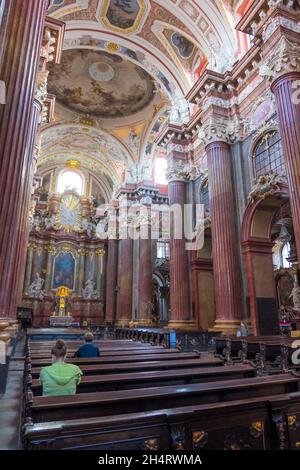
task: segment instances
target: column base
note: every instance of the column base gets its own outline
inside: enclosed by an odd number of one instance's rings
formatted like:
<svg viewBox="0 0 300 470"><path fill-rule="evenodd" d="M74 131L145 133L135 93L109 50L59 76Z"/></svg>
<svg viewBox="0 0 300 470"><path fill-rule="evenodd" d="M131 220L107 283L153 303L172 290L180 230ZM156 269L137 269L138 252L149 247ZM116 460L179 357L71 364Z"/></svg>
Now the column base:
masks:
<svg viewBox="0 0 300 470"><path fill-rule="evenodd" d="M237 332L240 327L241 321L247 326L249 334L252 332L251 324L251 320L227 320L223 319L225 320L216 320L213 328L209 329L210 332L222 332L223 335L236 335Z"/></svg>
<svg viewBox="0 0 300 470"><path fill-rule="evenodd" d="M133 321L135 322L134 323L139 327L150 327L155 328L155 327L152 323L151 325L151 320L149 319L137 319Z"/></svg>
<svg viewBox="0 0 300 470"><path fill-rule="evenodd" d="M116 326L114 327L122 328L126 328L130 327L130 323L133 321L130 319L126 319L128 320L123 319L125 320L116 320L114 324Z"/></svg>
<svg viewBox="0 0 300 470"><path fill-rule="evenodd" d="M195 320L170 320L168 323L168 327L169 329L180 330L198 330Z"/></svg>

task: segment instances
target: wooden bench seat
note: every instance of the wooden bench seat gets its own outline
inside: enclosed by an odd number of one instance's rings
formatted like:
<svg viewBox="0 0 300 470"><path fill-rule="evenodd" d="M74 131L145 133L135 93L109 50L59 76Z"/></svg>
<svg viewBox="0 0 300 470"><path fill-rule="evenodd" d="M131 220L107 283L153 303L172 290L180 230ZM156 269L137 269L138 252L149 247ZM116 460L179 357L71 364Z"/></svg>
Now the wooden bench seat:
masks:
<svg viewBox="0 0 300 470"><path fill-rule="evenodd" d="M290 359L294 351L295 350L291 347L294 339L280 336L259 336L257 337L244 337L239 338L235 337L217 338L216 341L216 352L219 357L224 357L227 363L234 361L239 361L250 360L256 363L259 369L261 369L263 373L267 373L268 369L274 372L278 369L282 372L295 368L295 366Z"/></svg>
<svg viewBox="0 0 300 470"><path fill-rule="evenodd" d="M163 374L159 371L114 374L94 376L84 376L80 384L77 388L77 393L86 393L115 390L125 390L135 388L141 388L174 385L209 382L214 381L254 377L256 372L255 368L250 365L235 365L235 366L196 368L190 368L176 369L168 371L164 371ZM35 396L42 394L42 388L37 379L32 381L31 389Z"/></svg>
<svg viewBox="0 0 300 470"><path fill-rule="evenodd" d="M223 366L223 361L218 358L208 357L210 358L188 359L181 359L170 361L159 361L161 360L142 362L136 362L109 364L99 364L96 358L91 359L89 365L80 365L77 361L76 364L79 365L84 375L95 375L111 373L156 370L167 370L185 367L202 367ZM32 367L28 363L28 372L30 372L33 378L38 378L40 373L40 367ZM74 363L74 359L69 361Z"/></svg>
<svg viewBox="0 0 300 470"><path fill-rule="evenodd" d="M199 353L182 353L178 352L176 353L166 353L158 355L157 354L137 355L111 355L103 355L97 358L91 358L96 359L97 364L111 364L116 363L116 364L132 362L143 362L157 360L162 361L166 361L182 359L194 359L199 358ZM38 361L45 366L51 362L49 357ZM69 356L68 361L72 362L76 359ZM33 363L36 357L32 357L32 361ZM81 358L79 358L79 363L80 363ZM84 363L84 357L82 363Z"/></svg>
<svg viewBox="0 0 300 470"><path fill-rule="evenodd" d="M108 340L110 341L102 340L97 340L93 343L102 347L106 347L114 349L150 349L154 347L149 344L142 343L130 341L114 340ZM50 349L55 345L55 341L41 342L33 341L29 341L28 344L31 350ZM77 341L65 341L68 348L76 348L85 343L82 339ZM161 348L161 346L155 346Z"/></svg>
<svg viewBox="0 0 300 470"><path fill-rule="evenodd" d="M34 397L31 402L29 393L26 408L34 423L68 419L71 415L77 418L84 418L147 411L182 406L203 404L252 398L267 395L271 395L295 392L299 390L299 378L291 374L283 374L279 376L258 377L235 380L230 380L178 386L155 387L144 389L133 389L129 390L78 394L73 396L55 397Z"/></svg>
<svg viewBox="0 0 300 470"><path fill-rule="evenodd" d="M106 417L97 417L86 419L61 420L25 426L24 438L25 448L35 450L54 449L72 450L76 449L85 450L180 450L198 451L203 450L235 450L298 449L299 431L292 422L291 415L295 419L299 418L300 410L300 392L291 394L275 395L218 403L172 408L146 412L122 414ZM288 426L289 433L284 432Z"/></svg>
<svg viewBox="0 0 300 470"><path fill-rule="evenodd" d="M158 357L167 353L172 354L180 352L175 349L163 349L139 350L141 349L133 350L119 350L115 351L103 349L101 349L101 357L114 356L132 356L136 355L138 356L142 354L147 355L149 354L158 356ZM32 363L38 360L49 359L51 350L43 352L29 352ZM77 349L72 350L68 349L67 357L73 357Z"/></svg>

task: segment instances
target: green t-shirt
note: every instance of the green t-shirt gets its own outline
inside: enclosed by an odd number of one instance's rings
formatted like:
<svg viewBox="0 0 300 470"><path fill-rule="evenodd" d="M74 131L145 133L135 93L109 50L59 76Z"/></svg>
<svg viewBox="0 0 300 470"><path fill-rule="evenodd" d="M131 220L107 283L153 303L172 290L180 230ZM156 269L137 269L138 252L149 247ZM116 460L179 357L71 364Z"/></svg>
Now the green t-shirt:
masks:
<svg viewBox="0 0 300 470"><path fill-rule="evenodd" d="M57 362L50 366L42 368L40 374L40 382L42 386L43 390L43 396L53 396L72 395L76 394L76 389L78 384L80 383L82 372L79 367L75 365L62 362Z"/></svg>

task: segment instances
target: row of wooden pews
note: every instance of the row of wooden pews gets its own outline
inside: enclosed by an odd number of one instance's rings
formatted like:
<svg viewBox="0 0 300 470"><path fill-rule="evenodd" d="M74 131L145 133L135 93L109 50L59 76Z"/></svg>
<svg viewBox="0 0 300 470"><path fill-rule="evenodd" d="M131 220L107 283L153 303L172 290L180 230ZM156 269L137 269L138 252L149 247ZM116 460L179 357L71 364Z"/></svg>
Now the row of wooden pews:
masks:
<svg viewBox="0 0 300 470"><path fill-rule="evenodd" d="M48 365L51 342L30 342L28 346L25 378L26 398L24 413L24 447L30 449L116 449L181 450L247 448L253 449L291 447L296 446L296 440L300 410L299 378L293 372L273 376L257 377L255 367L249 363L224 364L224 358L194 352L184 353L126 339L100 341L102 357L93 359L75 359L70 357L78 347L78 342L69 342L69 361L78 364L84 373L77 395L64 397L42 397L38 378L41 366Z"/></svg>
<svg viewBox="0 0 300 470"><path fill-rule="evenodd" d="M259 375L265 375L271 373L281 373L289 370L298 368L297 364L293 364L292 359L292 355L295 350L293 347L294 340L289 337L278 336L240 337L228 336L216 338L216 355L222 359L224 359L226 364L232 364L236 362L240 362L245 363L250 361L256 365Z"/></svg>

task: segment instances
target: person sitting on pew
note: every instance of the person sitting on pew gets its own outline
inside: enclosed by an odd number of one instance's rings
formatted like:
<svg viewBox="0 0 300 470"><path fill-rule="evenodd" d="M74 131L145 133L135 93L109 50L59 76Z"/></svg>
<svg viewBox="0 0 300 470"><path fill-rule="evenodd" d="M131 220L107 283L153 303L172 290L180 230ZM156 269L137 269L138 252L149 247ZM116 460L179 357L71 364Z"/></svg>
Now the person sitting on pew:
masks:
<svg viewBox="0 0 300 470"><path fill-rule="evenodd" d="M100 356L100 352L99 348L95 345L93 343L94 337L92 333L91 332L87 332L84 336L85 342L85 344L80 347L76 352L74 356L74 357L81 358L89 358L98 357Z"/></svg>
<svg viewBox="0 0 300 470"><path fill-rule="evenodd" d="M76 394L77 385L80 384L82 372L79 367L73 364L65 363L65 360L67 352L67 348L65 342L61 340L57 340L55 346L51 349L52 359L52 365L41 369L40 376L40 380L43 390L43 396L51 396L74 395Z"/></svg>

